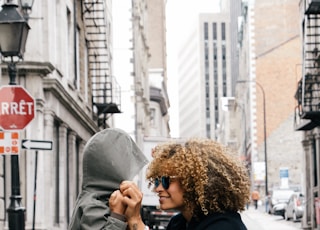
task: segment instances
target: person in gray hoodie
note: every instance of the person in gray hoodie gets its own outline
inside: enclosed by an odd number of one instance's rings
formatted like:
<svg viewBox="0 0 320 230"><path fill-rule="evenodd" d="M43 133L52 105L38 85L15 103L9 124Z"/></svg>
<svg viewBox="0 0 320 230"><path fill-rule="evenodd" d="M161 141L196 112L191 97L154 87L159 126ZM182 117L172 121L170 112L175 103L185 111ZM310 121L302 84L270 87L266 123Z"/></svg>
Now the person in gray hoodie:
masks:
<svg viewBox="0 0 320 230"><path fill-rule="evenodd" d="M108 128L97 133L88 141L84 149L83 160L83 171L82 190L77 198L68 230L84 230L93 229L98 230L102 229L107 230L124 230L128 227L123 214L123 205L121 200L123 197L115 191L119 190L120 183L125 180L132 180L148 161L136 144L127 133L119 129L113 128ZM109 206L109 199L113 199L112 204L117 204ZM113 192L112 198L110 197Z"/></svg>

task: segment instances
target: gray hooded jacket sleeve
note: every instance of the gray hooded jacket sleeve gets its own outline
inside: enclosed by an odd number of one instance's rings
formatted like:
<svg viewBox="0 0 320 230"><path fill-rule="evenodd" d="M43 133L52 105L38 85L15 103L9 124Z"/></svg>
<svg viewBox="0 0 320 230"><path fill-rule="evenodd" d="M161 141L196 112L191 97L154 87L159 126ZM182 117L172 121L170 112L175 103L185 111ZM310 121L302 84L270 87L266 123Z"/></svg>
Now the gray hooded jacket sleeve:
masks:
<svg viewBox="0 0 320 230"><path fill-rule="evenodd" d="M94 230L102 229L107 230L125 230L127 226L126 223L109 216L110 212L108 202L111 193L119 188L120 183L124 180L132 180L135 175L147 164L147 159L129 135L120 129L110 128L101 131L96 134L89 140L84 149L83 160L83 171L82 190L78 197L74 208L72 217L69 225L68 230L85 230L89 229Z"/></svg>

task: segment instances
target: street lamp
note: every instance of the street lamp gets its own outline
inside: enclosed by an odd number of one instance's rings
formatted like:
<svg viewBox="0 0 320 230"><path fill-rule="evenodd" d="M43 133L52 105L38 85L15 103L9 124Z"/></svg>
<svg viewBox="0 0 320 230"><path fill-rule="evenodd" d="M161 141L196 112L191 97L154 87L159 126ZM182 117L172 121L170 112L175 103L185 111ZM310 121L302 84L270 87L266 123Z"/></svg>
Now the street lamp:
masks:
<svg viewBox="0 0 320 230"><path fill-rule="evenodd" d="M6 3L2 6L2 10L0 13L0 51L3 57L12 57L16 56L22 58L23 54L25 50L25 46L28 33L30 27L25 19L17 9L17 5L10 3Z"/></svg>
<svg viewBox="0 0 320 230"><path fill-rule="evenodd" d="M247 122L246 113L243 105L238 103L236 103L236 107L240 108L242 112L242 117L244 117L244 136L243 151L245 153L245 157L247 157L247 146L246 148L247 142L247 132L246 134Z"/></svg>
<svg viewBox="0 0 320 230"><path fill-rule="evenodd" d="M34 1L35 0L19 0L20 2L20 4L22 9L23 15L27 22L29 19L29 15L33 5Z"/></svg>
<svg viewBox="0 0 320 230"><path fill-rule="evenodd" d="M0 52L3 58L10 57L10 61L7 62L8 65L9 85L16 85L16 62L14 58L22 59L25 50L25 46L27 38L28 32L30 28L26 20L23 16L17 9L18 5L14 4L9 0L8 2L2 5L2 9L0 13ZM25 222L24 218L25 212L25 208L21 204L20 184L19 169L19 160L17 155L11 155L11 185L12 191L10 199L10 204L7 210L9 219L9 230L25 230Z"/></svg>
<svg viewBox="0 0 320 230"><path fill-rule="evenodd" d="M245 161L248 172L251 179L251 157L250 158L250 162L248 158L247 143L247 118L245 108L245 106L242 102L241 104L237 102L236 102L235 106L237 107L235 108L240 108L242 112L242 116L244 119L244 131L243 129L244 135L244 139L242 144L243 152L245 156ZM250 155L251 156L251 152Z"/></svg>
<svg viewBox="0 0 320 230"><path fill-rule="evenodd" d="M236 82L239 83L247 83L249 82L256 83L257 86L261 89L263 98L263 112L264 136L264 149L265 167L265 195L267 198L268 194L268 175L267 152L267 144L266 127L266 108L265 93L264 89L261 84L256 81L254 81L240 80Z"/></svg>

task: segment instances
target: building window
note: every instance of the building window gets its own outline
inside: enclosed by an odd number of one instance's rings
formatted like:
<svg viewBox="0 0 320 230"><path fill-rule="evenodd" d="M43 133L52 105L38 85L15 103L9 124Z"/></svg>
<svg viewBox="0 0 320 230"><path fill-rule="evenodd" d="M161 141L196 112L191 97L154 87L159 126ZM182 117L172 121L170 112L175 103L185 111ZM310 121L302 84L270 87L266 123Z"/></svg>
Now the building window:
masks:
<svg viewBox="0 0 320 230"><path fill-rule="evenodd" d="M205 41L208 40L208 23L204 23L204 39Z"/></svg>
<svg viewBox="0 0 320 230"><path fill-rule="evenodd" d="M217 24L215 23L213 23L212 26L213 40L216 41L217 39Z"/></svg>
<svg viewBox="0 0 320 230"><path fill-rule="evenodd" d="M210 100L209 83L209 79L210 81L209 74L209 54L208 35L208 23L205 23L205 39L204 50L205 72L205 84L206 88L205 93L206 105L205 103L206 108L209 108L210 106ZM207 110L206 114L206 118L210 123L210 110ZM210 128L210 124L211 123L207 124L207 130L209 125ZM208 137L208 134L207 135Z"/></svg>
<svg viewBox="0 0 320 230"><path fill-rule="evenodd" d="M70 49L71 46L72 48L72 27L71 12L67 7L66 11L67 21L67 37L66 41L67 43L66 47L70 48L68 50L67 52L68 56L68 65L66 65L66 73L68 79L70 75L71 76L72 76L71 71L73 64L73 59L72 50L74 49Z"/></svg>
<svg viewBox="0 0 320 230"><path fill-rule="evenodd" d="M225 23L222 23L221 26L221 32L222 38L221 36L223 42L224 41L226 40L226 32Z"/></svg>
<svg viewBox="0 0 320 230"><path fill-rule="evenodd" d="M155 127L156 123L156 109L155 108L151 108L150 111L150 123L151 127Z"/></svg>
<svg viewBox="0 0 320 230"><path fill-rule="evenodd" d="M207 124L206 127L207 138L211 138L211 128L210 124Z"/></svg>
<svg viewBox="0 0 320 230"><path fill-rule="evenodd" d="M214 98L214 102L213 106L214 108L217 107L216 100L217 102L218 90L218 62L217 55L218 57L217 40L217 23L212 23L212 34L213 46L212 50L213 62L213 78ZM210 137L211 135L211 130L209 130L207 128L207 137ZM216 121L218 120L214 119L215 122L218 122ZM216 115L216 109L214 109ZM210 128L211 129L211 125Z"/></svg>
<svg viewBox="0 0 320 230"><path fill-rule="evenodd" d="M312 153L313 163L313 167L314 183L314 187L318 186L318 178L317 174L318 176L317 170L318 172L317 163L317 148L316 141L314 138L312 141Z"/></svg>
<svg viewBox="0 0 320 230"><path fill-rule="evenodd" d="M83 64L84 72L83 70L84 81L83 85L84 91L84 98L85 102L89 102L89 89L88 91L89 82L88 75L89 77L88 68L88 52L89 54L88 49L87 43L84 50L84 66Z"/></svg>
<svg viewBox="0 0 320 230"><path fill-rule="evenodd" d="M60 165L60 157L59 152L60 154L59 148L60 150L60 144L59 139L60 141L59 128L59 124L60 123L56 122L54 124L54 135L55 141L53 142L55 146L54 150L55 152L55 197L54 216L54 222L57 224L59 224L60 220L59 218L60 214L59 209L60 211L60 171L59 173Z"/></svg>
<svg viewBox="0 0 320 230"><path fill-rule="evenodd" d="M76 73L75 74L74 85L76 89L80 90L80 28L77 26L75 42L76 42L75 49L76 57L75 63L76 67L75 69Z"/></svg>
<svg viewBox="0 0 320 230"><path fill-rule="evenodd" d="M70 218L69 214L72 207L70 207L70 185L71 181L70 174L70 151L68 138L69 134L67 131L67 134L66 139L67 137L66 146L66 164L65 162L66 168L66 176L65 174L66 182L66 213L68 214L67 217L67 223L70 223Z"/></svg>
<svg viewBox="0 0 320 230"><path fill-rule="evenodd" d="M80 146L81 140L77 139L76 140L75 146L76 150L75 148L76 152L75 155L76 159L75 157L76 163L75 162L76 170L76 182L75 180L76 188L76 196L77 194L77 197L80 192L81 185L79 184L80 180Z"/></svg>
<svg viewBox="0 0 320 230"><path fill-rule="evenodd" d="M227 63L226 58L227 54L226 41L226 34L225 23L222 23L221 26L222 40L221 44L222 44L221 50L222 56L221 55L222 69L222 78L223 90L222 94L224 97L227 96Z"/></svg>

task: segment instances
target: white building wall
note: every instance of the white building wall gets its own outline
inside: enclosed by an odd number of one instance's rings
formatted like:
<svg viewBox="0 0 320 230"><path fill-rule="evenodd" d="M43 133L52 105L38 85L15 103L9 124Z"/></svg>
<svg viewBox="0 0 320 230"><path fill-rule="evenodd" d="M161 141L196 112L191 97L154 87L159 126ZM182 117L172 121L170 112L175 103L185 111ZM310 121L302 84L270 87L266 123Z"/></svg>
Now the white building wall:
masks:
<svg viewBox="0 0 320 230"><path fill-rule="evenodd" d="M200 50L199 35L199 31L197 27L191 34L186 41L182 47L178 57L179 62L178 67L178 74L179 80L178 84L179 90L179 123L180 135L181 137L198 136L202 135L203 131L201 130L204 122L203 115L203 111L199 108L203 108L203 102L201 96L202 88L200 78L201 73L200 64L200 60L199 56L201 52Z"/></svg>
<svg viewBox="0 0 320 230"><path fill-rule="evenodd" d="M179 102L180 136L183 138L196 136L199 137L209 137L215 139L217 138L217 129L218 125L215 116L219 116L221 109L219 106L219 98L226 96L231 96L230 48L230 36L228 19L227 14L221 13L214 13L212 14L200 14L192 32L183 44L180 49L178 60L179 60L178 70L179 80ZM209 103L210 117L207 118L206 113L205 77L204 41L204 23L208 22L208 34L209 38L208 43L209 51L208 55L209 61L210 96ZM213 58L212 31L212 23L217 23L217 52L218 64L217 68L218 76L218 92L215 93L213 71L214 73ZM222 70L222 58L221 23L225 23L226 43L226 76L226 90L224 94L222 91L223 87ZM210 124L210 135L208 136L207 124ZM215 101L215 94L217 98ZM219 112L215 113L217 109Z"/></svg>

